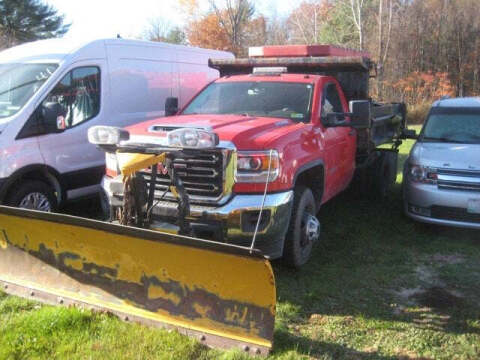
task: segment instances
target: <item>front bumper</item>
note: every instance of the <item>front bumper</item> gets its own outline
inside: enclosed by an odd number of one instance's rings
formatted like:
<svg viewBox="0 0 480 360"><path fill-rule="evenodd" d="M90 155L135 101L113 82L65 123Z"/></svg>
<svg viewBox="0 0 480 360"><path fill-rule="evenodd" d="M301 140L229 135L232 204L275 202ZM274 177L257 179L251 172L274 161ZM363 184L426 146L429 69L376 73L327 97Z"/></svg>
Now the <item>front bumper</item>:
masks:
<svg viewBox="0 0 480 360"><path fill-rule="evenodd" d="M480 229L480 214L468 212L468 203L473 199L480 200L480 193L471 191L451 190L440 189L434 184L415 183L405 179L403 196L404 204L404 210L407 216L419 221L427 223L475 229Z"/></svg>
<svg viewBox="0 0 480 360"><path fill-rule="evenodd" d="M190 204L190 219L192 228L199 237L207 237L217 241L244 246L251 246L256 224L263 200L263 195L238 194L233 196L227 203L217 207ZM284 240L288 228L293 201L293 190L285 192L266 194L261 220L256 238L255 248L259 249L270 259L282 257ZM156 230L169 232L172 227L167 223L159 219L173 219L177 217L177 203L170 201L160 201L154 206L152 227ZM123 200L122 194L123 184L116 179L103 177L102 186L107 196L110 207L114 209L122 206Z"/></svg>

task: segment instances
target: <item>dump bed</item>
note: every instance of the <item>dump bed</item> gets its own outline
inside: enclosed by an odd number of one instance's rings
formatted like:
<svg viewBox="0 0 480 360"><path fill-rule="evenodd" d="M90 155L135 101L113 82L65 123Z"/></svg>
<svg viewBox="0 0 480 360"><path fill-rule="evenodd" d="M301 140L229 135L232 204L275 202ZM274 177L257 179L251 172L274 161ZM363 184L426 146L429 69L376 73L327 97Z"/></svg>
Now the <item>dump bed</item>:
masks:
<svg viewBox="0 0 480 360"><path fill-rule="evenodd" d="M312 74L334 76L340 83L348 101L369 98L369 83L370 71L374 66L366 52L354 50L328 45L291 45L289 46L274 46L254 47L249 49L249 57L236 59L209 59L209 66L218 70L222 76L245 74L251 74L254 67L285 67L289 73Z"/></svg>

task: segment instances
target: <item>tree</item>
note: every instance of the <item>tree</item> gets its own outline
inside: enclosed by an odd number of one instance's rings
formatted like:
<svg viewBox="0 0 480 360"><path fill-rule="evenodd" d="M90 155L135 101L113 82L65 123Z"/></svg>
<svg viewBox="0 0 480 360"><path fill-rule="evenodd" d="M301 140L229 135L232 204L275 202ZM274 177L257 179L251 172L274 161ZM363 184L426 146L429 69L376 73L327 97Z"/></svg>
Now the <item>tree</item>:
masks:
<svg viewBox="0 0 480 360"><path fill-rule="evenodd" d="M186 32L188 40L191 45L212 49L223 50L231 50L231 45L230 40L221 25L219 19L215 13L212 12L196 20L191 21Z"/></svg>
<svg viewBox="0 0 480 360"><path fill-rule="evenodd" d="M360 50L364 50L364 23L363 14L364 10L365 0L350 0L351 10L354 23L358 33L359 42L359 46Z"/></svg>
<svg viewBox="0 0 480 360"><path fill-rule="evenodd" d="M219 23L229 40L231 51L238 55L242 50L245 33L245 29L253 17L255 10L254 5L248 0L226 0L226 4L225 9L219 9L214 0L210 0L211 5L218 19Z"/></svg>
<svg viewBox="0 0 480 360"><path fill-rule="evenodd" d="M53 38L63 36L68 30L71 24L64 24L64 16L58 14L56 9L40 0L0 0L0 46L4 47L8 47L25 42L41 39Z"/></svg>
<svg viewBox="0 0 480 360"><path fill-rule="evenodd" d="M320 1L303 1L297 8L293 10L288 19L291 41L295 43L312 44L324 42L322 36L327 28L333 6L327 0L322 0Z"/></svg>
<svg viewBox="0 0 480 360"><path fill-rule="evenodd" d="M142 37L148 40L153 41L164 42L178 44L186 44L186 34L181 28L177 27L172 27L170 23L162 18L156 18L150 20L147 27L144 31Z"/></svg>

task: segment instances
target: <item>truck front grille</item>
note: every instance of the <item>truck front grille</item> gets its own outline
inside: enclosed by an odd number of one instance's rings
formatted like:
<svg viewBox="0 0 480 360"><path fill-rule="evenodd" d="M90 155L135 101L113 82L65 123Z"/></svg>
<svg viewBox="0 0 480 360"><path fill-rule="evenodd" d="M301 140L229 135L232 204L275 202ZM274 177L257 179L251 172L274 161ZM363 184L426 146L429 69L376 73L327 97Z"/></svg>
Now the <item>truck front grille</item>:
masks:
<svg viewBox="0 0 480 360"><path fill-rule="evenodd" d="M448 190L452 190L475 191L480 192L480 171L466 170L442 169L438 169L438 188Z"/></svg>
<svg viewBox="0 0 480 360"><path fill-rule="evenodd" d="M192 153L187 153L183 156L174 160L173 164L179 177L183 181L186 191L189 196L192 203L201 203L214 201L219 199L224 194L224 155L222 151L218 150L203 150ZM158 172L156 177L155 188L155 198L158 199L165 193L164 199L172 200L176 200L174 196L168 191L170 184L170 179L168 175ZM151 177L151 170L150 168L140 172L146 181L149 188Z"/></svg>

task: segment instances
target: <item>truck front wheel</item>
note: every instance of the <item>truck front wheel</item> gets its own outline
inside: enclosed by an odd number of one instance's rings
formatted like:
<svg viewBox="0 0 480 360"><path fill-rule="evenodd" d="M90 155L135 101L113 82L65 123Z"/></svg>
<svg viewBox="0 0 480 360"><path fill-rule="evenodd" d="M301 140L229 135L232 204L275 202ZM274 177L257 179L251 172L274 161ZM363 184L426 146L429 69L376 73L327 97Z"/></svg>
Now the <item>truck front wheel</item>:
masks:
<svg viewBox="0 0 480 360"><path fill-rule="evenodd" d="M316 203L312 191L308 188L303 186L299 186L295 189L293 209L288 231L286 236L283 257L284 262L290 267L299 268L307 262L311 254L313 244L319 239L320 233L320 224L316 216Z"/></svg>

